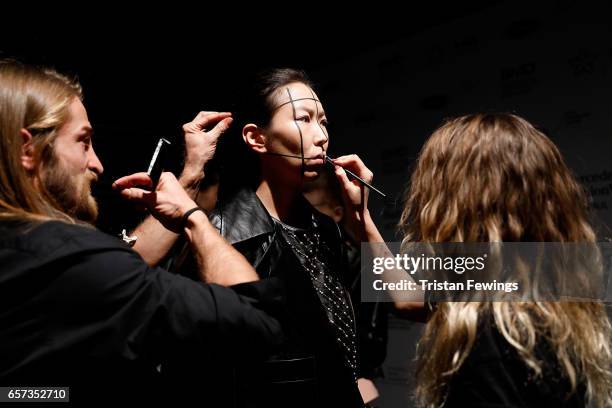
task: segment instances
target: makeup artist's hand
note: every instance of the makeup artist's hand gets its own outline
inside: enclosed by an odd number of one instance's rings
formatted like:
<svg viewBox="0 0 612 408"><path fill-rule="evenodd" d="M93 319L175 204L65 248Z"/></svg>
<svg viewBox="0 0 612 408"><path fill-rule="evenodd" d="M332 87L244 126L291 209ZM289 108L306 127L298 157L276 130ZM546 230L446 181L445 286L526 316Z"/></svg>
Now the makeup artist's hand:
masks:
<svg viewBox="0 0 612 408"><path fill-rule="evenodd" d="M371 183L373 178L373 173L369 170L358 156L353 154L332 159L335 166L335 173L341 185L341 189L345 208L343 220L342 220L344 229L349 233L356 242L362 242L365 238L365 234L366 222L371 222L367 206L369 189L355 179L352 181L343 168L346 168L369 183Z"/></svg>
<svg viewBox="0 0 612 408"><path fill-rule="evenodd" d="M182 187L174 175L169 172L162 173L155 191L148 191L140 187L152 187L152 182L147 173L141 172L120 178L113 183L113 188L119 191L122 196L129 200L146 206L154 217L159 220L164 227L171 231L179 234L182 230L182 216L189 210L196 207L196 203L192 200Z"/></svg>
<svg viewBox="0 0 612 408"><path fill-rule="evenodd" d="M204 111L199 113L192 121L183 125L185 145L185 164L179 180L192 196L194 196L191 190L196 189L200 182L204 177L204 166L213 156L216 149L218 138L228 129L232 122L231 112L224 112Z"/></svg>

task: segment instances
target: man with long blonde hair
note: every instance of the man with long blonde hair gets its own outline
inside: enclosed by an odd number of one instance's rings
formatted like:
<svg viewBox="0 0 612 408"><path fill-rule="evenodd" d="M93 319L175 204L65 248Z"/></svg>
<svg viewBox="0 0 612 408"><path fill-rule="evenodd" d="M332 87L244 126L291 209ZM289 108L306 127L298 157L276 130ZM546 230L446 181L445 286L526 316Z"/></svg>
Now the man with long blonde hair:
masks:
<svg viewBox="0 0 612 408"><path fill-rule="evenodd" d="M104 170L92 145L92 128L83 105L81 87L73 80L52 70L33 67L10 61L0 61L0 386L69 386L71 401L90 404L105 401L156 400L159 390L154 387L163 359L172 357L174 352L199 354L236 353L251 349L267 349L278 342L279 322L258 308L264 305L257 291L265 289L256 282L250 286L249 297L239 295L231 289L197 283L149 266L123 242L98 231L90 225L97 217L97 206L89 187ZM140 173L122 179L122 196L145 205L169 231L185 234L197 258L201 279L218 274L230 274L234 283L257 281L257 275L249 263L224 240L171 173L163 173L154 192L137 188L152 183L146 174ZM211 140L222 133L213 127Z"/></svg>

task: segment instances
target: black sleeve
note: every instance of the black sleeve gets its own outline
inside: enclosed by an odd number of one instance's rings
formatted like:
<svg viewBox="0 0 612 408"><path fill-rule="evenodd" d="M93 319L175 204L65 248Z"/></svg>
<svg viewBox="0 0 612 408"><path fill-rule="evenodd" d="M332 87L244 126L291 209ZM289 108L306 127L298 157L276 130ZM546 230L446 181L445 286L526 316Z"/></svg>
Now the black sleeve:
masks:
<svg viewBox="0 0 612 408"><path fill-rule="evenodd" d="M48 314L48 333L60 331L66 340L94 350L99 356L120 354L123 358L132 359L147 357L156 361L174 348L191 349L196 353L204 348L230 352L239 350L248 351L252 348L268 350L280 342L280 327L276 319L261 309L271 312L276 308L278 298L269 282L254 282L249 294L242 296L227 288L199 283L157 268L151 268L134 252L119 248L115 250L81 252L61 261L66 266L47 289L44 295Z"/></svg>

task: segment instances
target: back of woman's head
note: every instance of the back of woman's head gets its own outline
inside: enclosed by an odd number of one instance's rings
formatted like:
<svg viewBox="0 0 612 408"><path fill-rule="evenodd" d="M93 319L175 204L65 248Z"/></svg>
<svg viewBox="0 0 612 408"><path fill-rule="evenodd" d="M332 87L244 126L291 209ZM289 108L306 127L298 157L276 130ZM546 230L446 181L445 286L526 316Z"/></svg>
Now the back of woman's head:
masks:
<svg viewBox="0 0 612 408"><path fill-rule="evenodd" d="M421 151L412 177L399 227L404 234L404 244L414 241L439 242L488 242L511 241L544 242L595 242L595 235L587 219L588 207L585 194L564 162L560 153L551 140L524 119L512 114L489 113L469 115L449 120L433 133ZM429 320L419 346L417 397L422 405L437 406L443 403L450 380L464 363L475 343L479 322L489 318L531 370L534 378L541 376L545 365L560 367L561 373L575 391L579 384L585 384L588 398L600 407L612 403L612 358L610 324L603 305L597 302L440 302ZM555 361L547 361L535 351L542 342L549 345Z"/></svg>
<svg viewBox="0 0 612 408"><path fill-rule="evenodd" d="M593 241L594 234L587 221L587 202L584 192L572 175L555 145L542 133L525 120L513 114L489 113L469 115L450 120L437 129L423 147L411 180L406 206L401 218L400 227L407 239L441 242L520 241Z"/></svg>

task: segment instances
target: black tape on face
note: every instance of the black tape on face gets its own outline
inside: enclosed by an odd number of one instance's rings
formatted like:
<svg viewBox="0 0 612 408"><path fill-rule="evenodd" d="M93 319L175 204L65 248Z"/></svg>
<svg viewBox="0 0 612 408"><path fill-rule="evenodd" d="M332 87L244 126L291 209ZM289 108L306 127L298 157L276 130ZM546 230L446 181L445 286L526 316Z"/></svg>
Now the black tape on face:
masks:
<svg viewBox="0 0 612 408"><path fill-rule="evenodd" d="M292 97L291 92L287 86L286 90L289 97L289 103L291 103L292 111L294 122L299 134L300 140L300 145L301 167L301 178L303 178L305 169L305 163L303 143L303 136L302 131L297 120L295 102Z"/></svg>
<svg viewBox="0 0 612 408"><path fill-rule="evenodd" d="M312 95L312 100L316 101L315 102L316 118L317 123L319 127L325 136L326 138L325 144L326 143L329 141L329 137L327 132L321 125L318 119L319 115L318 106L317 102L321 103L315 98L314 92L311 88L310 91Z"/></svg>
<svg viewBox="0 0 612 408"><path fill-rule="evenodd" d="M312 98L308 97L295 99L290 99L289 101L282 103L271 110L274 112L283 106L287 104L292 103L299 101L306 100L312 100L320 103L320 101L314 97L314 93Z"/></svg>
<svg viewBox="0 0 612 408"><path fill-rule="evenodd" d="M286 154L274 152L266 152L267 155L270 155L284 157L300 159L302 161L301 168L301 176L302 178L305 170L305 160L310 160L320 158L318 157L304 157L303 136L302 131L299 125L296 112L295 102L305 100L311 100L315 102L315 106L318 118L318 107L317 102L320 103L320 101L314 97L314 92L311 91L313 98L307 97L294 99L288 87L286 89L289 99L290 100L279 105L272 109L272 113L285 105L291 104L292 108L293 119L299 134L300 140L300 156L296 155ZM327 140L329 139L326 131L319 125L319 126L327 138Z"/></svg>

